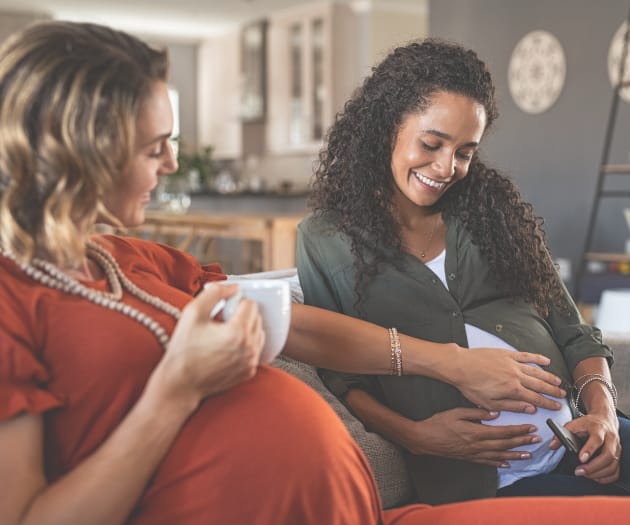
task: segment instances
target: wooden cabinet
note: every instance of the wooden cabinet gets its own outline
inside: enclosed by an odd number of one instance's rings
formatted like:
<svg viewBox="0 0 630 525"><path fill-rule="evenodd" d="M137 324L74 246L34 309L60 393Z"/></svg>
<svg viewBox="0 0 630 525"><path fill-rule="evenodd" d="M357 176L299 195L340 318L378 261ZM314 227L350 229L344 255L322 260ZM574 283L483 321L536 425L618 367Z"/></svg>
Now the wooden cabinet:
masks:
<svg viewBox="0 0 630 525"><path fill-rule="evenodd" d="M213 145L213 156L217 158L240 158L242 151L242 136L240 112L241 95L240 49L240 34L238 29L206 40L199 46L198 59L198 141L201 146Z"/></svg>
<svg viewBox="0 0 630 525"><path fill-rule="evenodd" d="M220 261L225 268L230 268L230 261L222 260L222 255L216 251L216 240L227 239L243 241L243 250L236 256L243 258L242 265L245 272L265 271L287 269L295 266L295 256L297 237L297 226L305 214L293 214L285 215L265 213L237 214L216 214L195 212L183 214L171 214L149 209L146 214L146 219L143 225L125 233L139 236L150 240L169 244L194 255L203 263ZM260 245L260 258L249 250L251 241Z"/></svg>
<svg viewBox="0 0 630 525"><path fill-rule="evenodd" d="M356 34L356 18L348 5L325 2L294 7L274 13L270 18L268 41L268 114L266 132L267 146L272 153L287 153L320 149L325 130L332 124L335 112L339 111L357 82L358 72Z"/></svg>

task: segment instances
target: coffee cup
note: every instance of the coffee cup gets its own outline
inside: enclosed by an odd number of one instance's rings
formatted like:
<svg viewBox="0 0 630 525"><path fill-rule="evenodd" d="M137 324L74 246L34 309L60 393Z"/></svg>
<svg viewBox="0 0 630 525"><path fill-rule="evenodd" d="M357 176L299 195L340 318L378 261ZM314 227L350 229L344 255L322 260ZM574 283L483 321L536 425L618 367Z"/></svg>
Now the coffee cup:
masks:
<svg viewBox="0 0 630 525"><path fill-rule="evenodd" d="M280 279L242 279L236 278L223 282L227 284L237 284L239 288L235 295L255 301L258 305L262 319L265 336L265 342L262 352L260 362L267 365L282 351L288 335L291 315L291 304L290 287L288 282ZM228 320L233 314L234 308L227 306L223 311L223 319Z"/></svg>

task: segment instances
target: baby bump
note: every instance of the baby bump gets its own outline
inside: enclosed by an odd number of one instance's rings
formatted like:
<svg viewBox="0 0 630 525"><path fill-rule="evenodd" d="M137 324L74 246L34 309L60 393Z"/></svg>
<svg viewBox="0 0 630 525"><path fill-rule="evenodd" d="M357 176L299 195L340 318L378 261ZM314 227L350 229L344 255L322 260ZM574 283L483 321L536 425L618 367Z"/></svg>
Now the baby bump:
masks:
<svg viewBox="0 0 630 525"><path fill-rule="evenodd" d="M498 470L499 476L499 487L505 487L521 478L552 471L557 466L564 454L564 447L557 450L550 450L549 446L554 434L545 422L549 417L562 426L573 418L567 400L553 398L561 404L561 410L551 410L538 408L534 414L520 413L505 411L500 413L498 417L483 423L492 426L499 426L529 424L538 428L534 434L541 438L541 442L520 446L514 449L531 453L531 459L511 461L509 469L502 468ZM517 350L499 338L474 326L466 325L466 331L470 347L502 348L513 351Z"/></svg>
<svg viewBox="0 0 630 525"><path fill-rule="evenodd" d="M376 523L380 512L377 491L367 462L336 415L323 399L305 384L281 371L262 366L253 379L223 394L207 399L185 425L156 474L132 523L139 524L199 525L207 523L278 523L278 516L283 516L283 523L342 523L351 516L360 523Z"/></svg>

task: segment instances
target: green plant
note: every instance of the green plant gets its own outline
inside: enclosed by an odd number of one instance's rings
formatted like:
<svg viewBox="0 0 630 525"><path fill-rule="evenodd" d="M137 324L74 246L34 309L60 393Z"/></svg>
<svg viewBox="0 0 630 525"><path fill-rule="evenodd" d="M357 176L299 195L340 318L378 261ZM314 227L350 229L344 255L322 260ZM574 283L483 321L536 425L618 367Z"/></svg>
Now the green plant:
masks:
<svg viewBox="0 0 630 525"><path fill-rule="evenodd" d="M181 181L190 182L192 172L197 171L199 178L199 182L203 188L210 186L216 173L216 170L212 156L213 146L206 146L198 150L194 150L190 152L186 150L183 143L178 138L178 169L168 177L176 184L181 184Z"/></svg>

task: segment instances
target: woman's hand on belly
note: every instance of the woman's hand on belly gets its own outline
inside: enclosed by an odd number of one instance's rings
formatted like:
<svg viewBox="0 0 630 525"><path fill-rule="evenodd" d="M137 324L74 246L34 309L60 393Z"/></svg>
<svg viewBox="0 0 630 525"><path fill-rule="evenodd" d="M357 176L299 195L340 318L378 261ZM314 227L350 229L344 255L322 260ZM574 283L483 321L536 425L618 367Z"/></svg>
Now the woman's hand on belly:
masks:
<svg viewBox="0 0 630 525"><path fill-rule="evenodd" d="M437 414L425 420L414 423L415 434L407 445L408 450L415 454L427 454L463 460L498 467L507 467L510 461L527 460L532 456L527 451L510 450L526 445L539 442L540 438L536 433L536 427L530 424L502 426L490 426L479 423L495 419L499 414L480 409L472 408L455 408Z"/></svg>
<svg viewBox="0 0 630 525"><path fill-rule="evenodd" d="M545 366L550 363L547 357L537 354L494 348L461 348L454 363L457 368L456 379L449 382L459 389L465 397L473 403L488 410L534 413L537 407L558 411L562 405L544 395L563 399L567 393L559 387L561 379L535 365Z"/></svg>

